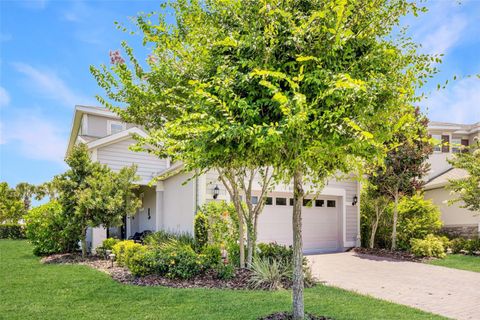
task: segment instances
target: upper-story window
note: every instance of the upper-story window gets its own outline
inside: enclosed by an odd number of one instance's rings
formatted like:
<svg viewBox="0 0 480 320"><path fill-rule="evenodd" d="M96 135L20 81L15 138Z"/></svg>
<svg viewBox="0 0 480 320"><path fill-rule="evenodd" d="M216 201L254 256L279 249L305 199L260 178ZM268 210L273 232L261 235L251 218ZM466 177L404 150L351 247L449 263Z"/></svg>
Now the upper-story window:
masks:
<svg viewBox="0 0 480 320"><path fill-rule="evenodd" d="M432 137L435 141L434 150L434 152L439 152L446 153L450 152L450 135L433 134Z"/></svg>
<svg viewBox="0 0 480 320"><path fill-rule="evenodd" d="M119 121L115 121L109 120L107 123L107 134L110 135L118 133L125 130L126 128L125 123L123 123Z"/></svg>

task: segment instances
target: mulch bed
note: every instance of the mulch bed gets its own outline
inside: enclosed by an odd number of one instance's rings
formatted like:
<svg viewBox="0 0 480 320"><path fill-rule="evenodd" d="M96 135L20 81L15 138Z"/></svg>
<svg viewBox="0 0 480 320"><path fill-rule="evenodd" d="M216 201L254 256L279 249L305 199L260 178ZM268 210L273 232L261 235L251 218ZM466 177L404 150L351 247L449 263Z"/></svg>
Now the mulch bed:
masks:
<svg viewBox="0 0 480 320"><path fill-rule="evenodd" d="M292 313L286 312L278 312L262 317L258 318L258 320L293 320L293 316ZM332 318L330 318L322 316L318 316L310 314L305 314L305 319L308 320L332 320Z"/></svg>
<svg viewBox="0 0 480 320"><path fill-rule="evenodd" d="M416 262L424 262L430 259L428 258L419 258L408 252L402 251L393 251L385 249L371 248L363 248L359 247L353 249L355 253L375 256L388 258L398 260Z"/></svg>
<svg viewBox="0 0 480 320"><path fill-rule="evenodd" d="M207 272L192 279L184 280L166 278L156 275L150 275L143 277L134 277L127 268L118 266L115 262L113 268L110 260L103 259L97 256L89 256L85 258L78 254L57 254L45 257L40 262L48 264L74 264L85 265L109 274L115 280L121 283L142 286L161 286L179 288L210 288L233 289L239 290L244 289L251 289L249 286L250 271L246 269L236 269L234 278L226 280L217 279L213 271Z"/></svg>

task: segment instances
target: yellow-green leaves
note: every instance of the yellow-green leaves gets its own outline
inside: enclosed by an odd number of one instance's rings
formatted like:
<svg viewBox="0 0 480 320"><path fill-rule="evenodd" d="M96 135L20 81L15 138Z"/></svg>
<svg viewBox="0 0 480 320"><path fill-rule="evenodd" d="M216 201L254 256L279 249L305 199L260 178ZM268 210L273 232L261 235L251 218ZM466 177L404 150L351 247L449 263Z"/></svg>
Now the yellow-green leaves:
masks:
<svg viewBox="0 0 480 320"><path fill-rule="evenodd" d="M360 126L350 119L348 118L343 118L344 121L349 127L353 129L361 136L365 139L367 140L371 140L374 138L373 134L367 131L362 129Z"/></svg>

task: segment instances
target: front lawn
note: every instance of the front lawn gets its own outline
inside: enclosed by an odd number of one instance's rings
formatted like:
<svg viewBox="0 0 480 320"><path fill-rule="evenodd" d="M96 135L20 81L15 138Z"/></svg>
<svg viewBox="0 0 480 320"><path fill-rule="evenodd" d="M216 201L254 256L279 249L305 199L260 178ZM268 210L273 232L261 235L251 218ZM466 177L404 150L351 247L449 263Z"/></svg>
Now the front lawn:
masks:
<svg viewBox="0 0 480 320"><path fill-rule="evenodd" d="M446 258L442 259L438 259L432 260L428 262L430 264L452 268L470 271L476 272L480 272L480 257L476 256L465 255L459 254L449 254Z"/></svg>
<svg viewBox="0 0 480 320"><path fill-rule="evenodd" d="M267 292L263 291L242 291L207 289L178 289L159 287L140 287L120 284L114 281L107 275L84 266L74 265L44 265L39 263L39 259L32 255L32 247L26 241L0 240L0 318L5 319L253 319L277 311L290 310L290 291ZM306 311L339 319L445 319L440 317L411 308L379 300L331 287L319 286L305 290Z"/></svg>

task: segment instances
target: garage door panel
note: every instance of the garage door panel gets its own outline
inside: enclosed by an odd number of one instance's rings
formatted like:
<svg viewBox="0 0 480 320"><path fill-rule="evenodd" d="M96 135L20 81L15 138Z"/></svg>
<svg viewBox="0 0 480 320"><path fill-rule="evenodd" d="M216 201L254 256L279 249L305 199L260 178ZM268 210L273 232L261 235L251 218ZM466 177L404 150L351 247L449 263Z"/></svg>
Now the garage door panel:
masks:
<svg viewBox="0 0 480 320"><path fill-rule="evenodd" d="M319 250L336 249L339 245L339 231L338 207L339 199L334 197L323 197L319 199L330 200L337 200L337 207L302 207L302 223L303 245L304 250ZM276 242L283 245L292 245L292 212L293 208L290 206L284 206L266 205L258 221L258 242Z"/></svg>

